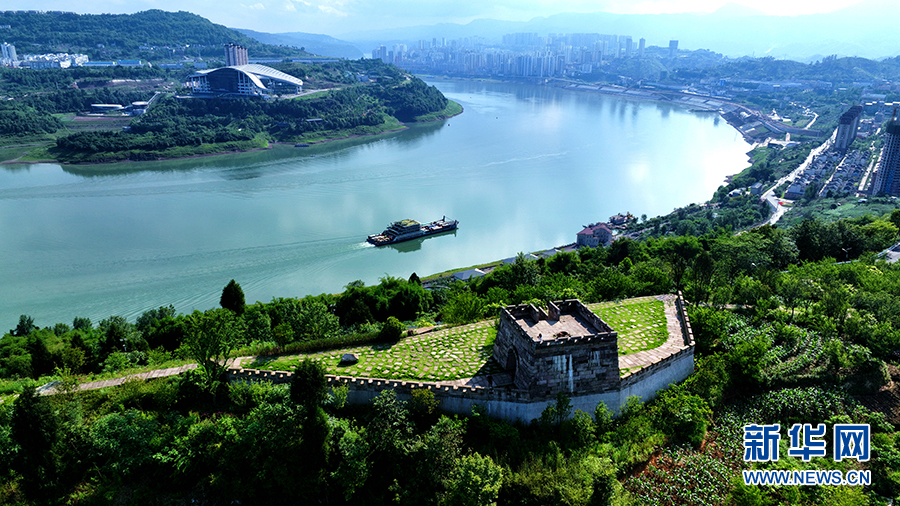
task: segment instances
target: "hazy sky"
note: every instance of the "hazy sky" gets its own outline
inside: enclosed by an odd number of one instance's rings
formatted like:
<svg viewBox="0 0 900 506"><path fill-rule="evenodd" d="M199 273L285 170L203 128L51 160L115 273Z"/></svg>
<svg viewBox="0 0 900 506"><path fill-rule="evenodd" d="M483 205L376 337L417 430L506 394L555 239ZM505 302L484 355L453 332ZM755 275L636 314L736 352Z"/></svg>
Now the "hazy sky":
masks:
<svg viewBox="0 0 900 506"><path fill-rule="evenodd" d="M178 2L154 0L4 0L2 10L58 10L82 13L131 13L148 9L185 10L205 17L216 23L235 28L244 28L273 33L298 31L336 36L355 31L447 22L466 23L474 19L487 18L515 21L525 21L538 16L546 16L561 12L591 12L602 11L625 14L642 14L688 12L712 12L726 4L728 0L570 0L563 2L556 0L391 0L182 0ZM768 14L792 15L830 11L858 3L862 0L735 0L731 2L750 7Z"/></svg>

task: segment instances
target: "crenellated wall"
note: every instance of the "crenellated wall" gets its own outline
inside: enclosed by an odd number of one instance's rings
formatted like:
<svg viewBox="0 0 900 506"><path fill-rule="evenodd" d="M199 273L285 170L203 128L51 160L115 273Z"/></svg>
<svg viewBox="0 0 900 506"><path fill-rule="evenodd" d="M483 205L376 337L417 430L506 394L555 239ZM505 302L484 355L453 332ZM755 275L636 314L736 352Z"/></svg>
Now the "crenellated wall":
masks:
<svg viewBox="0 0 900 506"><path fill-rule="evenodd" d="M572 395L582 392L600 393L615 390L619 381L617 333L578 300L566 300L547 303L549 309L546 313L530 304L503 308L493 353L494 358L511 374L516 388L530 392L536 398L549 398L561 393ZM520 323L531 321L528 325L544 320L558 322L567 315L581 320L577 326L584 334L539 338L530 334ZM588 327L582 327L580 323L586 323Z"/></svg>
<svg viewBox="0 0 900 506"><path fill-rule="evenodd" d="M540 314L536 309L518 306L515 311L503 311L501 319L508 318L513 325L501 325L495 343L494 356L503 367L509 351L515 349L517 368L523 368L536 378L529 388L503 387L458 386L438 383L326 375L329 386L347 385L349 389L348 401L352 404L369 404L384 389L394 389L401 400L407 400L414 389L427 389L433 392L443 411L470 415L475 404L483 407L489 416L503 419L529 421L538 417L549 404L555 402L557 392L566 393L571 399L573 408L592 414L598 403L603 402L614 413L618 413L629 397L635 394L646 401L655 397L658 391L683 380L694 370L694 343L689 320L680 293L675 305L685 343L688 347L624 377L619 377L616 332L598 318L603 327L592 321L595 328L602 328L604 332L590 336L574 336L559 338L552 341L536 342L515 322L515 313ZM228 371L229 381L290 383L292 376L291 372L233 368ZM544 317L558 316L583 304L571 305L564 301L555 303ZM588 321L588 315L578 314ZM501 339L501 333L505 333L507 339Z"/></svg>

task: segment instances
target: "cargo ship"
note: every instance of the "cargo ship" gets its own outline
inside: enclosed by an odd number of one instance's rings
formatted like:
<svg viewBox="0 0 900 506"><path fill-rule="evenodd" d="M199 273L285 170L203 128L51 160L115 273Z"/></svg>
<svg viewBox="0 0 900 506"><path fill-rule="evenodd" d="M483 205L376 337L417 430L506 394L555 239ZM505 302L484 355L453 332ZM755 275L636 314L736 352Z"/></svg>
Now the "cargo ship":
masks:
<svg viewBox="0 0 900 506"><path fill-rule="evenodd" d="M422 224L414 220L406 219L394 222L385 230L381 233L368 236L367 241L376 246L380 246L402 242L420 237L432 235L456 229L458 224L458 220L448 220L445 215L441 220L437 220L427 224Z"/></svg>

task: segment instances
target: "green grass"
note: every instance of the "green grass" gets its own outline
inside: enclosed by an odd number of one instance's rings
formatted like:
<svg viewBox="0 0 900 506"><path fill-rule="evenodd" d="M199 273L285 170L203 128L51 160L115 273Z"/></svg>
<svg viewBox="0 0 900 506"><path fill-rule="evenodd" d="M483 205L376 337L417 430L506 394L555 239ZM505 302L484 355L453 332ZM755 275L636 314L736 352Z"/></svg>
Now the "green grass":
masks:
<svg viewBox="0 0 900 506"><path fill-rule="evenodd" d="M588 307L618 333L619 355L627 355L656 348L664 344L668 338L667 325L663 302L652 297L643 297L621 301L614 301L592 304Z"/></svg>
<svg viewBox="0 0 900 506"><path fill-rule="evenodd" d="M321 98L330 93L331 90L322 90L312 93L298 97L295 97L294 100L308 100L312 99Z"/></svg>
<svg viewBox="0 0 900 506"><path fill-rule="evenodd" d="M139 161L150 161L158 159L170 159L204 155L216 155L239 151L246 151L268 147L268 141L261 135L257 135L254 139L243 141L236 141L220 143L201 144L197 146L181 146L155 151L137 149L124 151L84 153L78 152L65 152L52 148L44 159L57 159L65 163L98 163L119 162L129 160L132 155L149 159L143 159Z"/></svg>
<svg viewBox="0 0 900 506"><path fill-rule="evenodd" d="M366 135L373 135L388 132L394 130L405 128L395 117L388 116L383 124L372 126L368 126L364 125L348 129L334 130L319 132L313 132L303 135L296 139L292 140L288 139L289 142L318 142L355 136Z"/></svg>
<svg viewBox="0 0 900 506"><path fill-rule="evenodd" d="M792 226L799 224L806 216L820 219L827 222L850 218L854 218L866 215L881 216L890 212L896 208L900 208L900 202L887 198L869 197L865 203L858 203L859 197L844 197L840 198L826 198L816 199L808 204L800 205L800 201L795 202L794 208L786 213L780 221L779 225ZM835 208L831 209L832 204Z"/></svg>
<svg viewBox="0 0 900 506"><path fill-rule="evenodd" d="M498 267L502 265L502 261L494 261L492 262L469 266L470 267L456 268L431 275L421 278L422 281L434 281L442 278L446 278L457 272L460 272L475 268L482 269L489 267Z"/></svg>
<svg viewBox="0 0 900 506"><path fill-rule="evenodd" d="M492 320L443 330L406 338L396 342L353 347L317 353L285 357L274 360L261 359L244 367L272 370L291 371L302 360L307 358L322 363L329 374L359 377L371 377L402 380L437 381L451 381L474 376L501 372L501 367L491 358L496 331ZM344 353L354 353L360 358L356 364L349 366L339 366L340 358Z"/></svg>
<svg viewBox="0 0 900 506"><path fill-rule="evenodd" d="M459 104L451 100L448 100L448 104L443 110L415 117L414 122L425 122L442 120L463 113L463 107Z"/></svg>

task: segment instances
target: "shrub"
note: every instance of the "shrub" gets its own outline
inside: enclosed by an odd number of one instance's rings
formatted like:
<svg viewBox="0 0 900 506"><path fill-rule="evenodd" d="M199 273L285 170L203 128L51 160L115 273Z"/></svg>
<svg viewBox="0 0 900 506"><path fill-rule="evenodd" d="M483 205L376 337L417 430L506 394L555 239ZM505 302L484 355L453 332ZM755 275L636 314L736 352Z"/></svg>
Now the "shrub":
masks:
<svg viewBox="0 0 900 506"><path fill-rule="evenodd" d="M698 449L705 437L708 423L712 415L712 411L706 401L695 395L689 394L680 389L666 390L660 397L655 406L657 410L657 425L667 432L672 438L675 443L688 443Z"/></svg>
<svg viewBox="0 0 900 506"><path fill-rule="evenodd" d="M409 410L414 416L421 417L426 417L434 413L438 406L438 402L430 389L424 388L420 389L414 389L411 393L408 405Z"/></svg>
<svg viewBox="0 0 900 506"><path fill-rule="evenodd" d="M386 341L397 341L402 337L403 329L402 323L395 317L391 316L386 321L379 334L379 338Z"/></svg>
<svg viewBox="0 0 900 506"><path fill-rule="evenodd" d="M727 313L715 309L710 307L700 306L693 306L688 309L690 321L698 351L705 353L710 351L724 335L726 331L727 319Z"/></svg>

